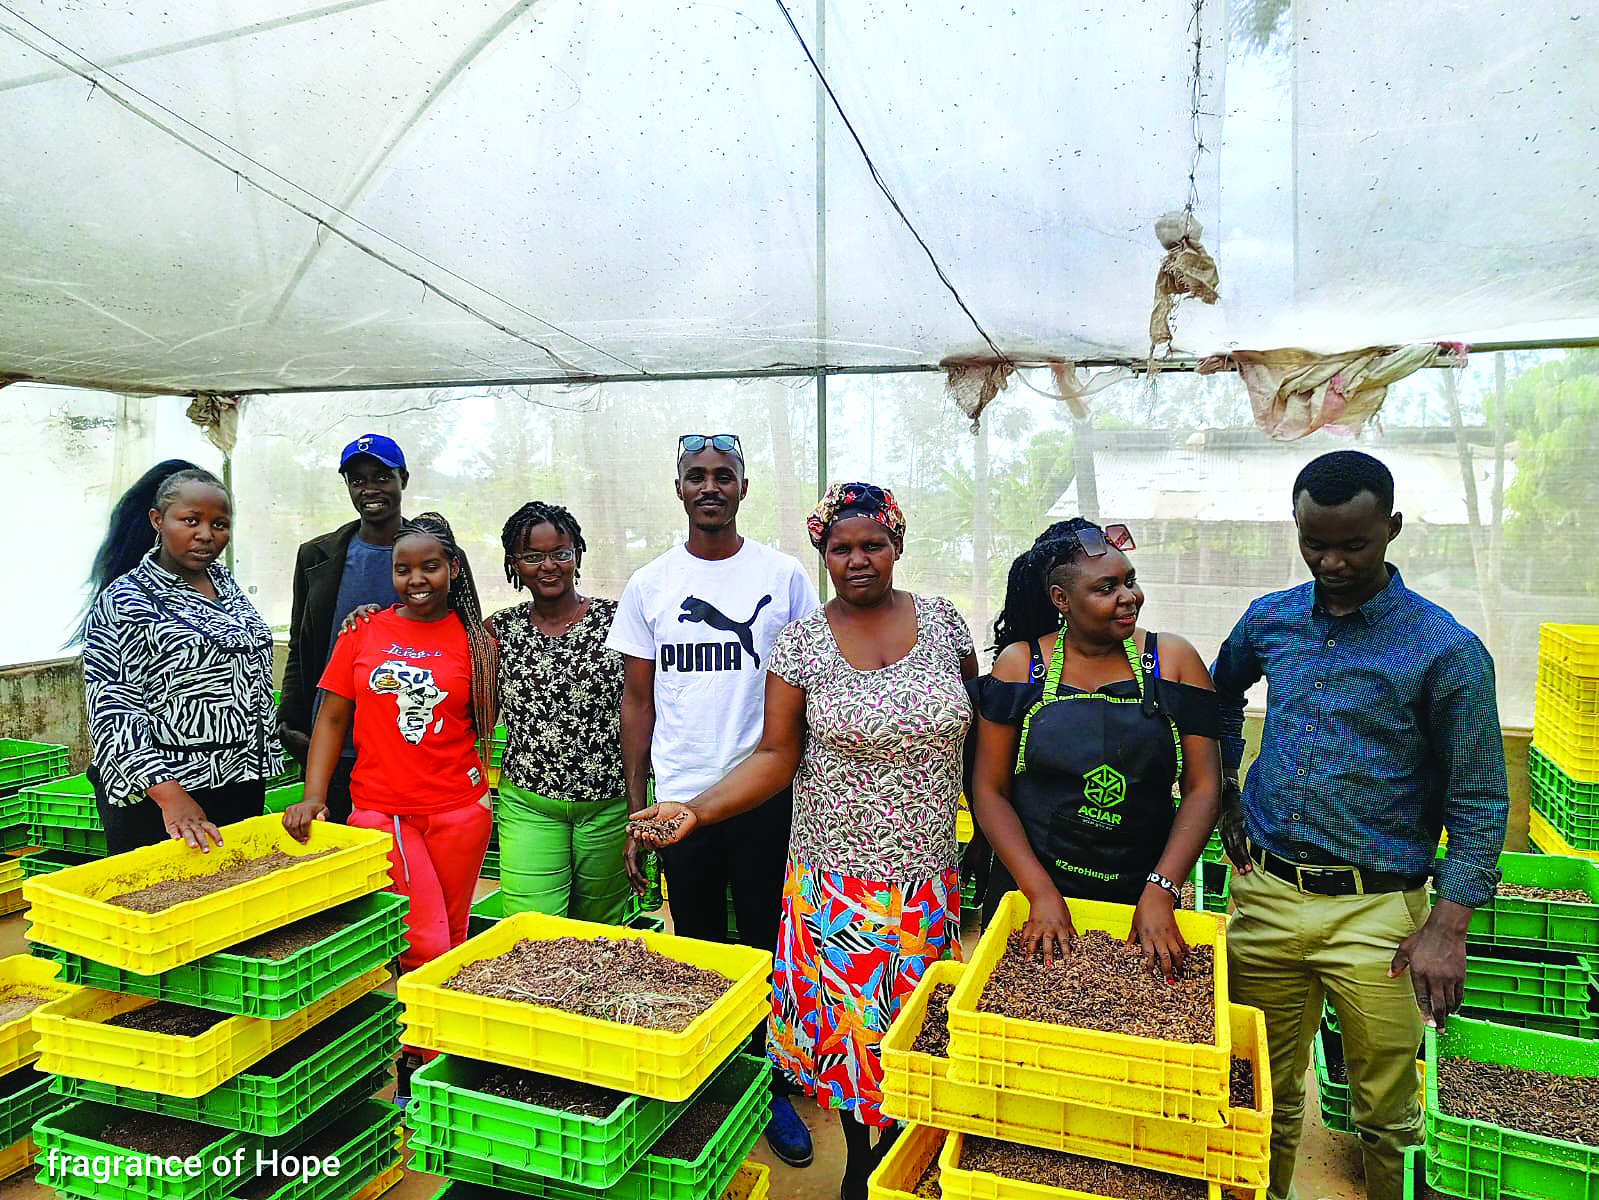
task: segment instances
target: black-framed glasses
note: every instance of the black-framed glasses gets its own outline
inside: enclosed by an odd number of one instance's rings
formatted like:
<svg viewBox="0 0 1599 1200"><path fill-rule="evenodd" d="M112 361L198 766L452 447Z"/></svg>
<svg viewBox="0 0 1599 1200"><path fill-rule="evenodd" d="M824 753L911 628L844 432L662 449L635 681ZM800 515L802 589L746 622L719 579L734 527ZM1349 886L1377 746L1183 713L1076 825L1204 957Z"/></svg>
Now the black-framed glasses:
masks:
<svg viewBox="0 0 1599 1200"><path fill-rule="evenodd" d="M1136 544L1126 524L1112 524L1103 527L1103 531L1090 527L1081 528L1075 531L1075 535L1086 556L1091 557L1100 557L1107 553L1109 547L1125 552L1136 548Z"/></svg>
<svg viewBox="0 0 1599 1200"><path fill-rule="evenodd" d="M679 455L695 454L709 448L721 453L736 455L742 462L743 456L739 435L725 433L712 435L696 434L680 435L678 441Z"/></svg>
<svg viewBox="0 0 1599 1200"><path fill-rule="evenodd" d="M549 552L529 551L509 556L513 561L525 566L532 567L539 567L547 560L563 565L573 563L576 558L576 552L569 548L560 548Z"/></svg>

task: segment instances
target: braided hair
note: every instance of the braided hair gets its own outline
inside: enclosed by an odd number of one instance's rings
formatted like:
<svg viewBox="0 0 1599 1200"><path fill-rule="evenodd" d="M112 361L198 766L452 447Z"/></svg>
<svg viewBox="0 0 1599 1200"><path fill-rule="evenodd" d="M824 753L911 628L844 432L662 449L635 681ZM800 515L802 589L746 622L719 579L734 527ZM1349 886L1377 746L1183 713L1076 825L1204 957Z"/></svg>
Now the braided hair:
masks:
<svg viewBox="0 0 1599 1200"><path fill-rule="evenodd" d="M152 548L157 537L149 522L148 513L152 508L165 508L157 499L164 494L168 504L172 495L164 485L176 474L201 471L193 462L181 459L167 459L150 468L118 499L110 514L107 531L96 552L88 579L89 594L67 647L81 644L90 612L99 597L113 581L133 568ZM214 481L208 472L201 472L208 481Z"/></svg>
<svg viewBox="0 0 1599 1200"><path fill-rule="evenodd" d="M485 626L478 594L467 557L455 540L449 522L438 512L426 512L404 522L395 537L395 544L408 535L424 534L434 537L444 549L447 560L459 567L447 590L449 606L459 617L465 629L471 666L471 712L479 737L485 745L492 737L497 717L497 645Z"/></svg>
<svg viewBox="0 0 1599 1200"><path fill-rule="evenodd" d="M506 556L504 568L506 579L519 592L524 586L512 563L512 558L527 531L540 524L549 524L558 532L568 537L575 552L580 555L587 550L579 523L565 507L531 500L522 506L504 523L500 539Z"/></svg>
<svg viewBox="0 0 1599 1200"><path fill-rule="evenodd" d="M1061 614L1049 598L1049 587L1066 582L1056 574L1084 557L1084 549L1078 537L1079 530L1100 528L1081 516L1051 525L1037 537L1032 547L1014 560L1009 571L1004 604L994 623L995 642L991 648L995 653L1014 643L1038 639L1061 628Z"/></svg>

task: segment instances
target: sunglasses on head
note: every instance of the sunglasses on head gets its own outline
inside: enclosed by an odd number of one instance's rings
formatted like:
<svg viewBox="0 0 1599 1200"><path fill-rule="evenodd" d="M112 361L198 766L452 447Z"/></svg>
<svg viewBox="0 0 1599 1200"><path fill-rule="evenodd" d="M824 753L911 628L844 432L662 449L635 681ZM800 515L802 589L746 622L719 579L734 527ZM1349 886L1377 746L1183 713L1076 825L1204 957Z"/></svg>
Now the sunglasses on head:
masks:
<svg viewBox="0 0 1599 1200"><path fill-rule="evenodd" d="M1113 524L1103 527L1103 531L1093 528L1083 528L1075 531L1075 535L1086 556L1096 558L1105 555L1110 547L1126 552L1136 548L1136 544L1126 524Z"/></svg>
<svg viewBox="0 0 1599 1200"><path fill-rule="evenodd" d="M685 434L678 437L679 455L698 453L709 448L721 453L737 455L742 461L743 456L739 436L732 434L717 434L713 435L695 434Z"/></svg>

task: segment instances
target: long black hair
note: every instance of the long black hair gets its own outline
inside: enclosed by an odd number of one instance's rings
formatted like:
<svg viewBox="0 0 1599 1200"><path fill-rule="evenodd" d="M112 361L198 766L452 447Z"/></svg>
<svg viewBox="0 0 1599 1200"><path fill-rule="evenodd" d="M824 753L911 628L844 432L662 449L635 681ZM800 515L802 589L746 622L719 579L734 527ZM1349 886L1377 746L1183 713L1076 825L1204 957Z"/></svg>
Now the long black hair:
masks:
<svg viewBox="0 0 1599 1200"><path fill-rule="evenodd" d="M523 586L520 576L515 571L512 559L527 530L541 524L548 524L571 541L573 549L579 556L587 550L579 523L565 507L538 501L530 501L522 506L508 518L502 529L501 540L506 557L504 568L507 581L517 590L521 590Z"/></svg>
<svg viewBox="0 0 1599 1200"><path fill-rule="evenodd" d="M425 512L404 522L395 537L395 545L407 535L426 534L435 538L443 548L448 561L457 565L458 571L450 583L448 593L449 606L459 617L466 631L471 669L471 710L479 737L486 745L492 738L496 720L497 645L486 629L476 586L467 557L454 538L449 522L438 512Z"/></svg>
<svg viewBox="0 0 1599 1200"><path fill-rule="evenodd" d="M1101 528L1080 516L1051 525L1038 536L1032 547L1014 560L1009 571L1004 604L995 621L993 651L997 653L1013 643L1038 639L1061 628L1061 615L1049 597L1050 586L1067 583L1065 576L1056 574L1085 556L1078 534L1080 530Z"/></svg>
<svg viewBox="0 0 1599 1200"><path fill-rule="evenodd" d="M194 463L181 459L167 459L150 468L121 496L112 508L106 533L98 548L88 577L89 595L80 613L67 647L80 645L83 639L89 614L99 597L113 581L132 569L154 547L156 535L150 524L148 512L157 506L157 497L167 479L180 472L202 471Z"/></svg>

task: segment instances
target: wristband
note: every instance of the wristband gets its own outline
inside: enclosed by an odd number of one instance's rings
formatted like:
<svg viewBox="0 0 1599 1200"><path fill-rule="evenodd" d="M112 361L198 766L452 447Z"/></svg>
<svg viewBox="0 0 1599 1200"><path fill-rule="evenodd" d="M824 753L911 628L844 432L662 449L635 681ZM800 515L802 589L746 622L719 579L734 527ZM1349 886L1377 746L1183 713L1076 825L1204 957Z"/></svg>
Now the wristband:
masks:
<svg viewBox="0 0 1599 1200"><path fill-rule="evenodd" d="M1157 872L1152 871L1146 877L1146 882L1153 883L1167 891L1171 896L1176 907L1181 905L1181 895L1180 890L1173 882Z"/></svg>

